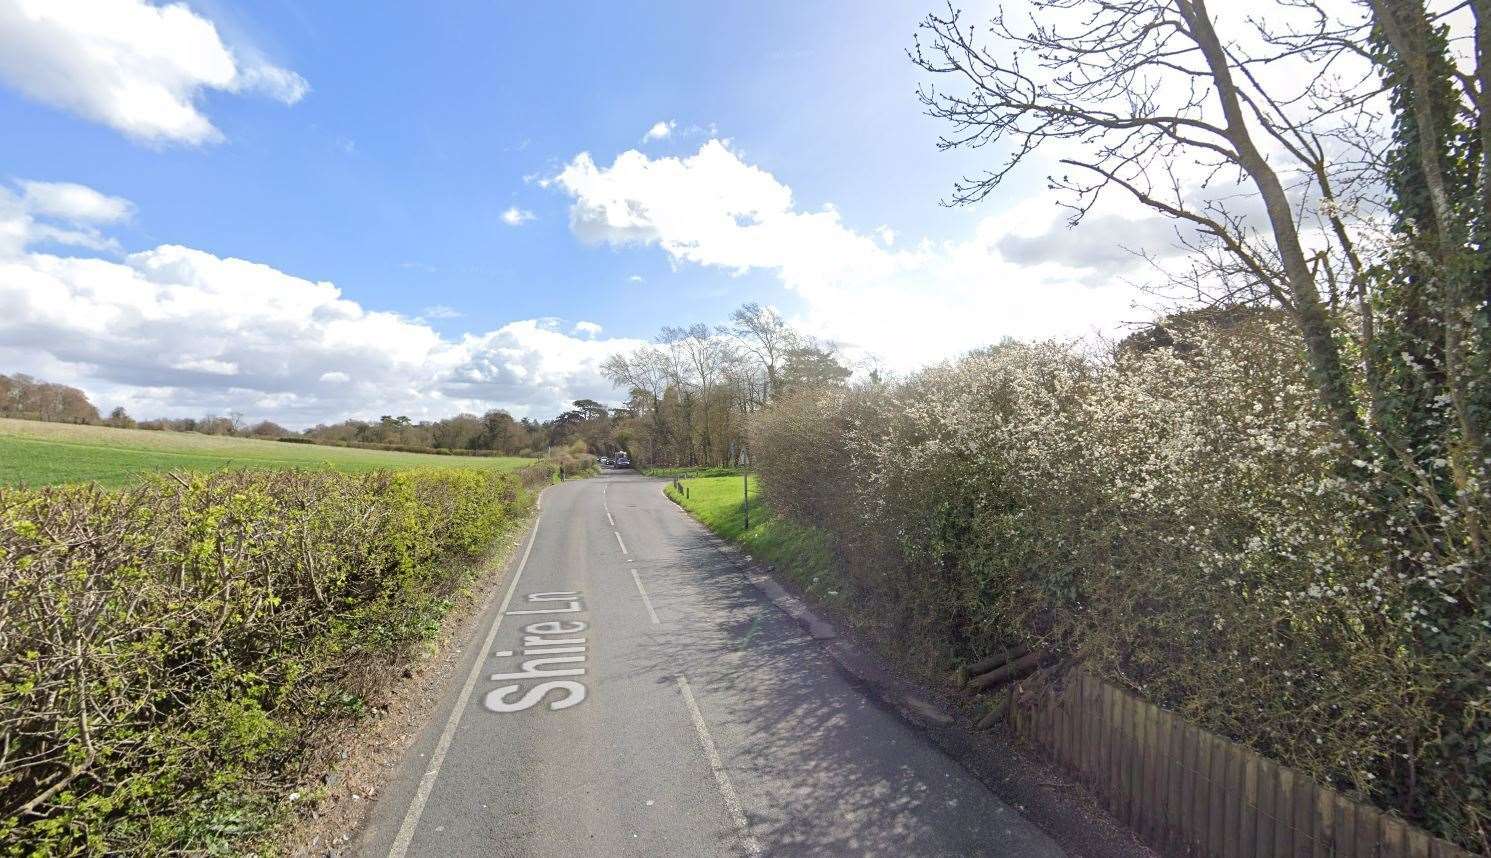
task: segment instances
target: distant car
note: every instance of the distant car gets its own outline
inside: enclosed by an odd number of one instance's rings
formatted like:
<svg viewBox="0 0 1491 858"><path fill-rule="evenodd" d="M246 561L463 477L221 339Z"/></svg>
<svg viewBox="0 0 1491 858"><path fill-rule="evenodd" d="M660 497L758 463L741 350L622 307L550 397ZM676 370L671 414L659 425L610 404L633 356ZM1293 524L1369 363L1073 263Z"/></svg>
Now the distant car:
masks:
<svg viewBox="0 0 1491 858"><path fill-rule="evenodd" d="M629 468L632 466L628 455L624 453L617 455L614 461L614 467L619 468Z"/></svg>

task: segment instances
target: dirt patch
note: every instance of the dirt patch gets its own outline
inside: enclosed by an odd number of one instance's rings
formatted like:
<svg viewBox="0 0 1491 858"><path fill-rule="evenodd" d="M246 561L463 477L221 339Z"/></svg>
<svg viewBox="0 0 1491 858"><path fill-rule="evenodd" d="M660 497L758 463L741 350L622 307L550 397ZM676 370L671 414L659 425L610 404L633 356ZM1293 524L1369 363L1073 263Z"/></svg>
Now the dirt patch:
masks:
<svg viewBox="0 0 1491 858"><path fill-rule="evenodd" d="M445 616L439 631L428 645L427 654L408 667L371 707L368 717L350 724L324 744L330 751L332 764L319 781L306 784L288 797L304 808L281 842L281 853L296 857L339 854L362 824L375 799L388 783L399 761L425 724L448 687L465 645L474 638L475 626L486 606L509 580L513 560L532 526L532 515L522 527L514 528L484 566L484 572Z"/></svg>

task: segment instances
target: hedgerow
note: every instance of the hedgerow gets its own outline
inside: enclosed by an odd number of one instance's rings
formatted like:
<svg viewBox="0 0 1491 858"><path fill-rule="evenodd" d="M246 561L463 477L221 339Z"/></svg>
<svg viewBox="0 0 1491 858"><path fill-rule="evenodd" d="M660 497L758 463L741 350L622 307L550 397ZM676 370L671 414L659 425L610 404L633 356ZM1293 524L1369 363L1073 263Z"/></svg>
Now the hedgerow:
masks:
<svg viewBox="0 0 1491 858"><path fill-rule="evenodd" d="M13 855L210 853L251 851L285 817L285 793L326 763L325 738L400 672L497 538L525 515L532 498L515 475L455 469L351 474L330 471L227 471L204 475L158 477L124 491L106 491L91 485L34 489L0 488L0 820L0 852Z"/></svg>
<svg viewBox="0 0 1491 858"><path fill-rule="evenodd" d="M1203 327L1187 332L1185 348L1133 348L1097 358L1061 343L1003 345L927 370L895 385L872 385L785 397L755 421L751 451L771 507L832 534L860 621L909 661L952 666L1019 644L1038 646L1087 665L1208 727L1473 848L1485 848L1491 818L1491 583L1471 544L1434 535L1487 514L1488 498L1474 492L1440 508L1430 508L1374 479L1370 461L1343 476L1338 435L1321 407L1293 332L1262 319L1225 333Z"/></svg>
<svg viewBox="0 0 1491 858"><path fill-rule="evenodd" d="M477 457L509 457L497 451L447 448L391 443L362 442L311 438L300 436L284 436L273 439L279 442L284 443L402 452L437 455Z"/></svg>

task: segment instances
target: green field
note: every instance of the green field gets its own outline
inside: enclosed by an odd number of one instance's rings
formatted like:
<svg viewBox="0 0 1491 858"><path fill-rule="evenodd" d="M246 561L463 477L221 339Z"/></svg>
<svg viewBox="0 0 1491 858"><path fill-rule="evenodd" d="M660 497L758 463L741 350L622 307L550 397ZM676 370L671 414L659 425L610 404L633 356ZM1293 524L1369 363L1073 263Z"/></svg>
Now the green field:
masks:
<svg viewBox="0 0 1491 858"><path fill-rule="evenodd" d="M838 588L831 543L821 530L800 525L772 513L757 494L757 482L753 479L750 485L750 528L745 527L746 510L743 501L743 481L740 475L683 479L679 481L687 490L687 495L680 494L671 482L664 488L667 494L718 536L737 544L757 560L772 565L819 599L834 603L846 595Z"/></svg>
<svg viewBox="0 0 1491 858"><path fill-rule="evenodd" d="M187 433L118 429L104 427L24 421L0 418L0 484L43 485L93 481L112 488L129 484L145 473L168 470L206 471L229 467L274 468L333 468L346 471L430 467L514 470L534 461L526 458L449 456L298 444Z"/></svg>

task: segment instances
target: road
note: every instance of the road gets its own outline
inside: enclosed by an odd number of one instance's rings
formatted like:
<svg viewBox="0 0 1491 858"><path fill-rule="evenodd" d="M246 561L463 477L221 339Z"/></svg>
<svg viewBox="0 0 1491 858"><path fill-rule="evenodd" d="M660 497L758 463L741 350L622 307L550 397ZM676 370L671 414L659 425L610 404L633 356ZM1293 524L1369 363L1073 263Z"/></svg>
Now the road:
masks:
<svg viewBox="0 0 1491 858"><path fill-rule="evenodd" d="M1058 847L900 718L860 692L798 624L767 601L709 541L701 527L662 495L663 482L621 471L550 488L506 599L489 607L444 699L380 797L353 846L366 856L733 855L1062 855Z"/></svg>

